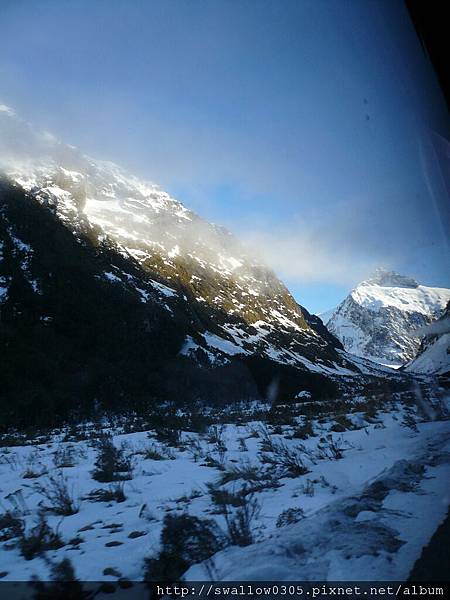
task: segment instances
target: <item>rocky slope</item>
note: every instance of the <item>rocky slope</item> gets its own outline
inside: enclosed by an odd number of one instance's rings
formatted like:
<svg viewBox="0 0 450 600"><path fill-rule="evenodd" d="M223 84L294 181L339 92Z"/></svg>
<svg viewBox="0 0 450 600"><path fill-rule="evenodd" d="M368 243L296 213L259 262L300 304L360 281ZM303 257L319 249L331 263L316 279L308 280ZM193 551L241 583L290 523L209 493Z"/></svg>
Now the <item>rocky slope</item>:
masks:
<svg viewBox="0 0 450 600"><path fill-rule="evenodd" d="M328 329L340 340L347 351L356 355L370 359L378 363L397 367L414 358L420 347L421 337L417 331L439 317L450 299L450 290L445 288L436 288L420 285L413 279L393 272L389 272L379 269L373 277L359 284L337 308L321 315Z"/></svg>
<svg viewBox="0 0 450 600"><path fill-rule="evenodd" d="M405 371L414 373L433 374L450 377L450 302L449 302L442 316L437 320L421 330L420 333L424 336L417 354L415 358L406 364Z"/></svg>
<svg viewBox="0 0 450 600"><path fill-rule="evenodd" d="M47 390L53 390L45 402L47 413L53 413L58 402L80 411L80 405L95 402L113 405L135 403L161 395L170 398L182 396L189 403L217 396L215 400L266 397L268 388L293 394L303 389L317 388L324 395L330 388L323 377L358 374L361 368L347 358L339 341L324 328L322 322L299 306L276 275L252 257L229 232L203 220L153 184L145 183L113 164L90 159L71 146L65 145L46 133L36 131L4 105L0 109L1 170L4 175L1 192L1 219L2 253L0 286L2 319L1 340L9 359L3 365L4 388L10 395L9 408L41 406ZM31 374L27 391L18 393L15 383L25 368Z"/></svg>

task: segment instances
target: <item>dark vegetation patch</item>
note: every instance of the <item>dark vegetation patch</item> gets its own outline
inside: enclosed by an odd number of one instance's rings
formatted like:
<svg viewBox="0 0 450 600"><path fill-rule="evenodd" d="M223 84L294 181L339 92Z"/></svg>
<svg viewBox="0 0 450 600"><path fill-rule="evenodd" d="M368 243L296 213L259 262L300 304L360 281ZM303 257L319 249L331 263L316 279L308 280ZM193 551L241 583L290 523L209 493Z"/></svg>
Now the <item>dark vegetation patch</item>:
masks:
<svg viewBox="0 0 450 600"><path fill-rule="evenodd" d="M157 557L145 559L145 571L144 580L149 581L178 581L180 577L191 565L208 559L226 545L226 540L223 534L213 520L203 519L185 514L178 516L167 514L165 517L160 541L161 549Z"/></svg>

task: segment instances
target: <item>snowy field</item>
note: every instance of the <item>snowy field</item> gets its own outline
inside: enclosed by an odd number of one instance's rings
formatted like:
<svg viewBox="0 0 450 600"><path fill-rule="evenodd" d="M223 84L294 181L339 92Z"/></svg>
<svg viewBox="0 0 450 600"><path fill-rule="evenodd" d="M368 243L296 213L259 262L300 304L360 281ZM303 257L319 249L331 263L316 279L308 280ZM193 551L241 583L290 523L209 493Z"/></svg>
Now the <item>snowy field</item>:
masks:
<svg viewBox="0 0 450 600"><path fill-rule="evenodd" d="M71 441L68 432L59 432L41 443L0 448L0 576L5 580L28 580L34 576L48 580L51 563L69 558L79 579L88 581L143 580L145 558L156 558L162 550L160 540L164 517L186 514L216 521L221 546L210 559L191 565L185 577L192 580L320 579L325 580L404 580L447 511L450 501L450 422L441 415L434 421L418 416L418 412L398 404L394 410L329 417L276 426L253 422L243 425L216 425L202 434L147 431L125 434L115 429L110 440L94 428L84 440ZM106 473L111 442L118 451L114 460L121 465L111 477ZM45 547L35 542L39 531Z"/></svg>

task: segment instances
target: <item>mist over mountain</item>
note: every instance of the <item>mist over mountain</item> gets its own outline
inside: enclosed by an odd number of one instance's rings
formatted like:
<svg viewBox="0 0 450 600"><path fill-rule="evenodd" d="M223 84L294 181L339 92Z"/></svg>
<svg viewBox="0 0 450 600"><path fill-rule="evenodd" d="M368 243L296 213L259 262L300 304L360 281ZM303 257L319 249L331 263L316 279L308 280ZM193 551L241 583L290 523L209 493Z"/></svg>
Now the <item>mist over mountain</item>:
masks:
<svg viewBox="0 0 450 600"><path fill-rule="evenodd" d="M2 368L10 398L3 411L37 416L82 411L96 405L118 408L160 403L170 398L185 405L266 398L271 390L293 397L304 389L321 397L336 392L336 375L354 376L374 370L346 357L340 342L323 326L322 322L297 303L275 274L246 250L229 232L200 218L154 184L144 182L111 163L95 160L22 121L13 110L3 106L0 112L2 132L2 247L1 278L2 341L7 359ZM14 383L24 369L28 372L28 388L19 392Z"/></svg>

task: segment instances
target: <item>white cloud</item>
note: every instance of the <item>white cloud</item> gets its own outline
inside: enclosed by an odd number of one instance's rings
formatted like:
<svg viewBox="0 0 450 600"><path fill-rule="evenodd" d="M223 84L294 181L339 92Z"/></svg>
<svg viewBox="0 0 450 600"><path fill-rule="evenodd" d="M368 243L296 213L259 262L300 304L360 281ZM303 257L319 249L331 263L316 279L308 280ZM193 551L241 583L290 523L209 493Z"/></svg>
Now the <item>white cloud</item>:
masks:
<svg viewBox="0 0 450 600"><path fill-rule="evenodd" d="M353 285L365 278L381 264L389 267L389 261L387 256L374 258L363 254L353 244L343 243L339 244L336 239L330 239L325 231L309 231L305 228L295 230L284 228L271 231L255 231L244 233L244 239L251 248L284 279L297 280L301 282L330 282Z"/></svg>

